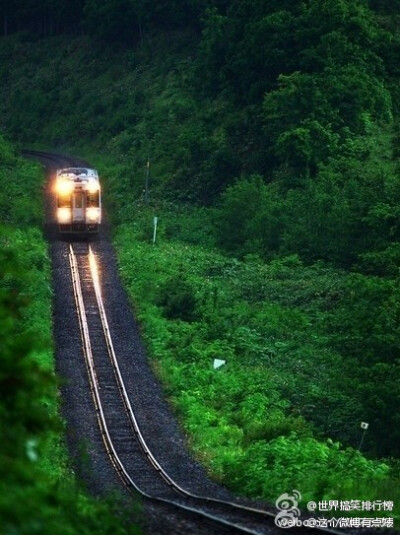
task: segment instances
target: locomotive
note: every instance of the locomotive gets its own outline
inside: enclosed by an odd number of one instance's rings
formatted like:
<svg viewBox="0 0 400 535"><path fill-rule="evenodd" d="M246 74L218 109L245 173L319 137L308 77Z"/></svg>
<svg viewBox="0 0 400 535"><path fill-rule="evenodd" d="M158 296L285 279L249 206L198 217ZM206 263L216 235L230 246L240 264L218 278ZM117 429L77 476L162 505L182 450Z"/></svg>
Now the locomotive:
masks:
<svg viewBox="0 0 400 535"><path fill-rule="evenodd" d="M56 217L58 228L60 233L67 233L90 234L98 232L101 221L102 214L101 199L101 190L98 173L95 169L80 167L70 167L57 170L55 182L55 189L57 201L57 208Z"/></svg>

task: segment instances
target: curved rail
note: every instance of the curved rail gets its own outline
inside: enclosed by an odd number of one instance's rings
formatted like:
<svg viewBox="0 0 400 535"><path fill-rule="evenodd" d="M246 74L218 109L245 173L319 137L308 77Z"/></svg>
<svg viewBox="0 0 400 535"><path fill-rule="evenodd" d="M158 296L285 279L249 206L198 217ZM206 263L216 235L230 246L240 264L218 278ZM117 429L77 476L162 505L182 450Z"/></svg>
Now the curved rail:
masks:
<svg viewBox="0 0 400 535"><path fill-rule="evenodd" d="M237 509L262 515L275 517L274 514L264 510L258 509L211 497L198 495L190 492L185 489L174 480L161 466L149 448L144 438L131 405L113 346L111 335L101 295L101 290L97 267L91 247L89 247L89 259L97 302L110 356L127 413L133 429L144 453L151 464L163 479L179 494L192 498L226 505Z"/></svg>
<svg viewBox="0 0 400 535"><path fill-rule="evenodd" d="M216 522L232 529L238 532L250 535L259 535L260 531L254 531L238 525L194 507L188 506L170 499L154 496L145 491L138 486L127 471L117 452L110 434L104 412L97 380L86 313L77 261L71 244L69 258L75 298L84 347L84 353L90 377L90 381L98 418L103 440L113 464L124 482L127 486L132 488L143 497L177 507L193 514L199 515L209 520ZM112 341L110 336L110 332L107 325L104 332L108 345L112 347ZM102 304L101 296L95 295L100 299L101 305L99 309L103 321L107 322L105 315L104 308ZM152 461L158 472L162 470L159 464L155 461L147 447L148 456ZM93 280L96 286L98 286L97 270ZM93 267L93 254L90 249L89 255L92 259L91 263ZM99 288L97 288L96 294L98 294Z"/></svg>
<svg viewBox="0 0 400 535"><path fill-rule="evenodd" d="M52 165L56 167L65 166L70 166L77 165L88 166L88 163L83 159L64 155L46 151L26 149L22 149L20 154L24 157L34 159L39 161L47 166Z"/></svg>
<svg viewBox="0 0 400 535"><path fill-rule="evenodd" d="M99 389L84 301L76 258L72 246L70 246L70 263L75 297L83 343L83 348L100 429L105 446L111 461L125 485L147 498L168 504L217 522L237 532L255 535L260 535L261 531L247 528L228 521L220 517L170 499L161 498L150 494L139 487L133 480L117 452L107 424ZM112 344L111 335L101 297L100 284L96 273L93 278L96 296L99 311L102 321L111 361L114 362L114 374L120 384L119 389L128 416L145 456L150 462L169 488L174 489L182 499L202 501L208 504L217 504L268 519L273 520L276 515L268 511L260 510L224 500L192 494L181 487L168 475L155 458L148 447L143 437L130 404ZM84 160L50 152L33 150L22 150L22 156L38 160L48 168L77 165L89 165ZM312 529L325 533L340 534L341 532L326 528L319 527ZM301 531L308 531L309 528L303 527ZM95 267L93 273L98 272ZM92 259L92 265L96 265Z"/></svg>
<svg viewBox="0 0 400 535"><path fill-rule="evenodd" d="M75 297L81 329L84 348L84 352L99 423L104 443L111 460L126 486L132 488L144 497L178 507L193 514L196 514L223 525L237 532L255 535L265 533L266 525L260 526L261 530L257 529L251 529L222 517L176 500L153 495L139 487L132 478L118 454L109 431L106 417L104 413L92 350L89 330L77 261L72 245L70 245L70 264ZM202 503L210 507L217 506L229 509L237 514L256 516L258 520L252 519L249 523L256 526L263 520L273 521L276 515L268 511L246 506L225 500L195 494L188 491L180 485L164 470L150 450L144 438L131 405L114 349L110 330L101 294L101 288L97 266L94 254L89 246L89 258L90 272L107 349L121 396L132 428L143 452L150 464L167 485L171 489L181 497L198 504ZM325 528L313 528L326 533L337 534L341 532Z"/></svg>

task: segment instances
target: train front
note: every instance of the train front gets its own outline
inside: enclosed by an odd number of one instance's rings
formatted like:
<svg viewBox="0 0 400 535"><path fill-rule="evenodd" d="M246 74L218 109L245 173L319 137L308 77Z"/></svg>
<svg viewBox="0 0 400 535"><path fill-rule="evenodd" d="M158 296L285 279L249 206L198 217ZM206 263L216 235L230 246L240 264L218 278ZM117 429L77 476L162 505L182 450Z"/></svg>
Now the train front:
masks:
<svg viewBox="0 0 400 535"><path fill-rule="evenodd" d="M97 171L93 169L83 168L67 168L57 170L56 184L55 188L57 200L57 209L56 216L58 227L60 233L88 234L97 233L101 222L101 189Z"/></svg>

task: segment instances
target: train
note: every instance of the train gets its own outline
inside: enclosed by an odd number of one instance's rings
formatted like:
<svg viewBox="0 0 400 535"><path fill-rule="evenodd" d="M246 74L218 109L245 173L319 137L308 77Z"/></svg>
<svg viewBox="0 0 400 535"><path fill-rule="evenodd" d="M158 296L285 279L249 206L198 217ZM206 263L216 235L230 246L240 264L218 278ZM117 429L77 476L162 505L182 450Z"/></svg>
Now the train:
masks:
<svg viewBox="0 0 400 535"><path fill-rule="evenodd" d="M56 215L57 226L60 233L70 233L86 235L98 233L102 218L101 189L98 172L94 169L83 167L69 167L57 169L55 181L55 190L57 202Z"/></svg>

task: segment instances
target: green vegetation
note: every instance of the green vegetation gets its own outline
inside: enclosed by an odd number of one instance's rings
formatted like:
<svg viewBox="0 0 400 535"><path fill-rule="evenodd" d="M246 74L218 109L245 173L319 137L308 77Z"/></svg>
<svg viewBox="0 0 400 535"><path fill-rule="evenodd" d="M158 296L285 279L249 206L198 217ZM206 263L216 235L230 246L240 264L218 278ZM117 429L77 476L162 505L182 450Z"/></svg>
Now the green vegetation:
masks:
<svg viewBox="0 0 400 535"><path fill-rule="evenodd" d="M163 381L166 393L182 422L195 452L215 477L236 492L272 500L287 489L299 488L306 499L338 499L357 495L367 499L393 496L398 474L385 462L368 460L357 451L361 437L360 421L370 421L372 429L366 439L370 452L385 447L385 438L379 434L387 413L382 408L386 398L388 413L397 379L382 378L389 368L382 362L373 366L362 360L362 345L358 357L343 349L352 325L344 315L352 312L349 304L355 291L364 290L365 298L376 302L376 293L370 294L371 279L330 268L321 263L307 267L295 255L266 263L251 254L239 261L198 245L187 244L179 230L186 217L197 218L199 228L203 214L192 211L172 217L170 205L166 212L159 206L160 230L155 246L151 241L152 210L137 207L133 223L121 224L116 235L116 245L120 254L121 272L144 329L144 336L156 370ZM214 359L226 360L225 366L213 370ZM381 405L378 409L370 400L379 396Z"/></svg>
<svg viewBox="0 0 400 535"><path fill-rule="evenodd" d="M103 503L88 497L77 484L69 467L63 437L63 425L58 414L58 391L54 371L51 332L51 287L50 266L46 245L42 236L42 194L43 174L41 168L17 158L10 144L1 135L0 140L0 213L1 217L0 240L0 328L2 343L0 366L0 430L2 439L0 446L0 530L2 534L55 534L69 535L78 532L99 534L112 533L122 535L139 532L114 516L117 503Z"/></svg>
<svg viewBox="0 0 400 535"><path fill-rule="evenodd" d="M282 492L296 487L307 497L394 499L399 477L399 276L400 270L399 199L399 56L400 44L398 1L360 0L184 0L180 2L119 0L76 0L71 18L70 3L42 3L0 12L5 35L0 44L0 73L6 97L0 104L2 126L18 143L42 145L88 157L103 174L106 207L113 222L122 275L140 316L146 341L157 371L197 454L215 476L237 491L274 500ZM142 194L149 159L150 203L145 207ZM157 243L152 245L152 216L159 216ZM361 420L370 424L359 454ZM224 368L212 370L213 358L227 360ZM10 204L0 204L6 218Z"/></svg>

